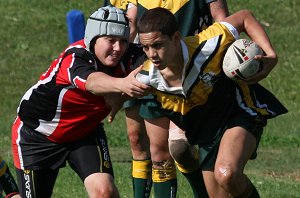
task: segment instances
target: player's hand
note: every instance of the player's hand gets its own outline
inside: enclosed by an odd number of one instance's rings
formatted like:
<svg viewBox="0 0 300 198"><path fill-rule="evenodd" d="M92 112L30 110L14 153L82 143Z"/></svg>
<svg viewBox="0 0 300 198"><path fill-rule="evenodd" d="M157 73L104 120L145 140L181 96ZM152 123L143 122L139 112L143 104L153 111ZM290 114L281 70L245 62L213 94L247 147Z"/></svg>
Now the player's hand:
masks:
<svg viewBox="0 0 300 198"><path fill-rule="evenodd" d="M259 72L253 76L248 78L248 79L244 81L248 84L253 84L258 82L266 78L278 62L278 58L277 58L276 54L272 55L256 55L254 59L258 60L260 63L261 67Z"/></svg>
<svg viewBox="0 0 300 198"><path fill-rule="evenodd" d="M131 72L128 76L123 79L121 91L131 97L135 97L138 98L146 95L150 93L151 87L138 81L135 77L139 72L141 70L141 66Z"/></svg>
<svg viewBox="0 0 300 198"><path fill-rule="evenodd" d="M114 118L117 113L122 107L125 100L125 96L124 98L120 93L113 93L111 94L105 94L105 96L103 96L107 107L111 108L111 110L107 118L109 123L113 122Z"/></svg>

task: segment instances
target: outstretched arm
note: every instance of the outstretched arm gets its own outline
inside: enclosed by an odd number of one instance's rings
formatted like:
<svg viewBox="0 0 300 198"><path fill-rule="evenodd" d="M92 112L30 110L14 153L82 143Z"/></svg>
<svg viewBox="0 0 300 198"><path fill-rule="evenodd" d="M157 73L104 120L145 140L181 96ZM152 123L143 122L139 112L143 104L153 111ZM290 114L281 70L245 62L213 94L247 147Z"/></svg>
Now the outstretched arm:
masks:
<svg viewBox="0 0 300 198"><path fill-rule="evenodd" d="M244 32L255 42L261 47L265 54L261 56L256 56L256 59L260 61L262 65L261 71L254 76L245 81L250 84L255 83L263 79L268 75L278 62L278 58L276 52L272 46L271 42L266 32L263 27L250 11L246 10L242 10L231 15L223 20L221 21L227 22L234 26L238 31L239 33Z"/></svg>
<svg viewBox="0 0 300 198"><path fill-rule="evenodd" d="M91 73L88 77L85 85L88 92L89 91L97 95L103 95L111 93L121 93L126 94L131 97L141 97L147 94L147 92L150 88L150 87L136 80L135 76L140 70L140 68L137 68L137 69L131 72L127 77L123 78L118 78L110 76L102 72L97 72Z"/></svg>

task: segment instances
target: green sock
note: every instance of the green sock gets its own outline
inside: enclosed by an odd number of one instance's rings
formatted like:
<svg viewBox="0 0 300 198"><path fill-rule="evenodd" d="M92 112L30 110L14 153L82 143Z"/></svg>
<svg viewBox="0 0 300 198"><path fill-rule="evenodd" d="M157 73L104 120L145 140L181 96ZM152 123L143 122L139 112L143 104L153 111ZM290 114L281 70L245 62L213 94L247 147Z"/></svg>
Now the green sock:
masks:
<svg viewBox="0 0 300 198"><path fill-rule="evenodd" d="M132 178L133 184L134 198L146 198L150 197L150 195L152 184L152 179L151 174L152 168L152 164L151 160L132 160Z"/></svg>
<svg viewBox="0 0 300 198"><path fill-rule="evenodd" d="M203 176L201 171L197 170L192 173L182 173L188 181L191 187L195 198L209 198L204 182Z"/></svg>
<svg viewBox="0 0 300 198"><path fill-rule="evenodd" d="M154 189L155 195L155 197L160 198L174 198L176 197L177 189L177 178L175 178L173 179L168 181L162 182L153 182Z"/></svg>
<svg viewBox="0 0 300 198"><path fill-rule="evenodd" d="M248 177L248 185L246 191L243 193L244 194L237 197L235 198L260 198L260 196L257 190L253 184Z"/></svg>
<svg viewBox="0 0 300 198"><path fill-rule="evenodd" d="M3 191L7 194L14 193L14 192L18 192L18 187L9 169L6 165L4 161L2 161L1 165L4 165L0 167L2 168L1 170L0 183Z"/></svg>
<svg viewBox="0 0 300 198"><path fill-rule="evenodd" d="M146 198L150 197L150 195L152 184L152 180L151 178L147 179L133 178L133 186L134 194L134 198Z"/></svg>

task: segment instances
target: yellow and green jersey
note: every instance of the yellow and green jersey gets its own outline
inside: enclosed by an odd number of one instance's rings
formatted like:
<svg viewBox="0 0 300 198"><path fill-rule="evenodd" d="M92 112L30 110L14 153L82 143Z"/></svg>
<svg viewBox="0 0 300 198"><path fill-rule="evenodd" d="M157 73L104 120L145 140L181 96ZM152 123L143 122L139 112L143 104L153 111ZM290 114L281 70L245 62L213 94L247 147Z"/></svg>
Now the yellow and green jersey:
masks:
<svg viewBox="0 0 300 198"><path fill-rule="evenodd" d="M128 0L128 2L134 4L138 9L138 20L145 11L156 7L160 7L165 8L172 12L177 20L178 26L180 31L183 36L190 36L200 32L202 30L212 24L212 17L210 13L210 10L208 6L210 2L214 1L216 0L150 0Z"/></svg>
<svg viewBox="0 0 300 198"><path fill-rule="evenodd" d="M118 8L124 10L126 10L129 2L126 0L104 0L104 4L102 5L106 6L110 5Z"/></svg>
<svg viewBox="0 0 300 198"><path fill-rule="evenodd" d="M230 44L235 41L238 35L237 31L234 27L227 23L214 23L212 26L195 36L186 37L181 43L184 60L182 82L182 87L168 87L168 83L164 80L158 69L148 59L143 63L143 69L138 76L138 80L145 82L156 89L153 93L155 101L145 104L150 111L161 111L167 116L176 124L187 132L186 134L189 140L196 141L198 135L202 131L213 136L225 125L228 119L236 109L242 110L251 116L263 116L267 118L271 118L286 112L286 110L272 94L258 84L251 86L231 80L222 72L222 61L225 53Z"/></svg>

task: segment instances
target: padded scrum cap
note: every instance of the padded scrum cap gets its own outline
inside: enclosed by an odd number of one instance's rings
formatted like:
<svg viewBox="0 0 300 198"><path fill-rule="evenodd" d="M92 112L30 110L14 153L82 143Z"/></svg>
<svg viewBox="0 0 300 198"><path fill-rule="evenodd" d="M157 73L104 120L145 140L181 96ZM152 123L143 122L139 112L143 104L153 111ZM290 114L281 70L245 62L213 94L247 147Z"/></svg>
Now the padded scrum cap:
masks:
<svg viewBox="0 0 300 198"><path fill-rule="evenodd" d="M128 41L130 31L128 21L125 12L117 8L110 6L105 6L107 7L102 7L92 14L87 21L85 32L84 42L86 46L86 49L90 50L89 49L91 40L95 37L104 35L121 37L126 38Z"/></svg>

